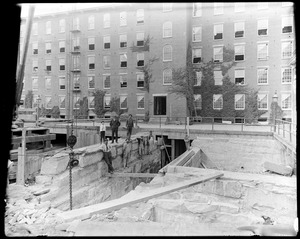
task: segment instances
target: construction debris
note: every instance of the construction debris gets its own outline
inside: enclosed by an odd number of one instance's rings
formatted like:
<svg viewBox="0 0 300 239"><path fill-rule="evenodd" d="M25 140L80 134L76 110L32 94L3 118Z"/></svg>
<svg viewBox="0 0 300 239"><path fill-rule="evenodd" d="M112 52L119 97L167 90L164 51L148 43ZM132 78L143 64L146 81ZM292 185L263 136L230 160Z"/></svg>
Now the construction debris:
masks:
<svg viewBox="0 0 300 239"><path fill-rule="evenodd" d="M266 161L268 162L265 162L263 166L264 166L265 170L269 171L282 175L287 176L291 176L293 172L293 168L292 167L281 164L277 164L270 162Z"/></svg>

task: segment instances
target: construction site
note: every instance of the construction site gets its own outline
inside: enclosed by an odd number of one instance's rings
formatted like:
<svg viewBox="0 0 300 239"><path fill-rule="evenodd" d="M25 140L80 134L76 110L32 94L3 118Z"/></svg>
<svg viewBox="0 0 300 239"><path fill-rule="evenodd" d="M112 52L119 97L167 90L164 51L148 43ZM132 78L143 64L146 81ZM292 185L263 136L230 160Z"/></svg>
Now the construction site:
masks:
<svg viewBox="0 0 300 239"><path fill-rule="evenodd" d="M34 8L32 6L29 10L23 54L17 69L17 80L15 117L12 123L11 136L11 145L7 168L7 182L5 202L5 235L10 237L21 236L248 236L256 235L267 236L296 236L298 232L297 187L296 124L281 120L275 120L273 124L232 124L227 122L209 123L191 121L189 117L169 122L158 116L155 122L145 122L136 118L130 141L125 140L127 136L125 122L121 120L117 143L111 143L112 135L109 124L110 118L96 119L61 119L37 118L33 121L21 119L22 115L17 113L18 104L20 100L28 40ZM106 133L111 150L113 173L108 173L108 166L104 159L104 153L100 143L99 128L103 120L106 126Z"/></svg>

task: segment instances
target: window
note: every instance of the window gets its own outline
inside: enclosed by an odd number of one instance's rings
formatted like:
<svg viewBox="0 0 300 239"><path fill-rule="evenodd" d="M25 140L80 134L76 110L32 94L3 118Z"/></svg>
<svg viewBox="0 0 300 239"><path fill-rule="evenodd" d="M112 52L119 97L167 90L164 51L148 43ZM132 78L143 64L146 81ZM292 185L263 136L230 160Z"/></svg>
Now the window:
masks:
<svg viewBox="0 0 300 239"><path fill-rule="evenodd" d="M144 46L144 32L139 32L141 33L137 33L136 36L137 42L137 46Z"/></svg>
<svg viewBox="0 0 300 239"><path fill-rule="evenodd" d="M258 2L257 5L258 3L257 8L259 10L261 10L269 8L268 7L268 2Z"/></svg>
<svg viewBox="0 0 300 239"><path fill-rule="evenodd" d="M192 40L193 42L197 42L201 41L202 37L202 27L198 26L194 26L192 30Z"/></svg>
<svg viewBox="0 0 300 239"><path fill-rule="evenodd" d="M73 78L74 90L79 90L80 88L80 78L79 74L75 73L74 72Z"/></svg>
<svg viewBox="0 0 300 239"><path fill-rule="evenodd" d="M89 39L88 37L88 46L89 50L95 50L95 38L94 37L90 37Z"/></svg>
<svg viewBox="0 0 300 239"><path fill-rule="evenodd" d="M268 68L259 68L257 69L258 79L258 84L268 84Z"/></svg>
<svg viewBox="0 0 300 239"><path fill-rule="evenodd" d="M235 84L240 85L244 85L245 83L245 70L243 69L235 69Z"/></svg>
<svg viewBox="0 0 300 239"><path fill-rule="evenodd" d="M202 76L202 72L200 71L196 71L196 78L194 84L194 86L201 86Z"/></svg>
<svg viewBox="0 0 300 239"><path fill-rule="evenodd" d="M202 55L202 49L200 48L195 48L193 49L192 50L192 61L194 64L199 63L201 63Z"/></svg>
<svg viewBox="0 0 300 239"><path fill-rule="evenodd" d="M45 61L46 65L46 71L51 71L51 61L52 60L48 59Z"/></svg>
<svg viewBox="0 0 300 239"><path fill-rule="evenodd" d="M172 61L172 46L170 45L165 45L163 48L163 61Z"/></svg>
<svg viewBox="0 0 300 239"><path fill-rule="evenodd" d="M125 34L121 34L119 40L120 38L120 48L124 48L127 47L127 35Z"/></svg>
<svg viewBox="0 0 300 239"><path fill-rule="evenodd" d="M201 111L202 107L202 101L201 94L194 94L194 101L195 107L196 109L200 109Z"/></svg>
<svg viewBox="0 0 300 239"><path fill-rule="evenodd" d="M65 101L65 96L59 96L59 108L61 109L65 109L66 104Z"/></svg>
<svg viewBox="0 0 300 239"><path fill-rule="evenodd" d="M46 109L51 109L52 107L52 101L51 96L45 96L45 104L46 108L45 106Z"/></svg>
<svg viewBox="0 0 300 239"><path fill-rule="evenodd" d="M193 17L198 17L202 16L202 3L193 3Z"/></svg>
<svg viewBox="0 0 300 239"><path fill-rule="evenodd" d="M47 21L46 24L46 34L51 34L51 21Z"/></svg>
<svg viewBox="0 0 300 239"><path fill-rule="evenodd" d="M33 52L34 56L36 54L38 54L38 44L39 43L36 42L32 43Z"/></svg>
<svg viewBox="0 0 300 239"><path fill-rule="evenodd" d="M95 89L95 76L93 75L89 75L88 78L88 89Z"/></svg>
<svg viewBox="0 0 300 239"><path fill-rule="evenodd" d="M95 17L93 16L89 16L88 19L88 28L89 30L93 30L95 27Z"/></svg>
<svg viewBox="0 0 300 239"><path fill-rule="evenodd" d="M93 96L89 96L88 99L88 108L90 109L94 109L95 107L95 97Z"/></svg>
<svg viewBox="0 0 300 239"><path fill-rule="evenodd" d="M45 44L46 54L50 54L51 52L51 42L46 42Z"/></svg>
<svg viewBox="0 0 300 239"><path fill-rule="evenodd" d="M121 12L120 15L120 26L126 26L127 24L127 13L125 12Z"/></svg>
<svg viewBox="0 0 300 239"><path fill-rule="evenodd" d="M223 46L217 46L219 47L214 47L213 50L213 56L214 62L223 62Z"/></svg>
<svg viewBox="0 0 300 239"><path fill-rule="evenodd" d="M59 76L59 89L61 90L65 90L66 88L65 76Z"/></svg>
<svg viewBox="0 0 300 239"><path fill-rule="evenodd" d="M236 94L235 97L235 110L244 110L245 108L245 94Z"/></svg>
<svg viewBox="0 0 300 239"><path fill-rule="evenodd" d="M171 85L172 83L172 69L165 69L163 72L163 84L166 85Z"/></svg>
<svg viewBox="0 0 300 239"><path fill-rule="evenodd" d="M88 69L90 70L94 70L95 68L95 56L88 56Z"/></svg>
<svg viewBox="0 0 300 239"><path fill-rule="evenodd" d="M103 88L106 89L110 89L110 75L103 75L103 84L104 84Z"/></svg>
<svg viewBox="0 0 300 239"><path fill-rule="evenodd" d="M103 15L104 28L109 28L110 26L110 15L111 14L107 13Z"/></svg>
<svg viewBox="0 0 300 239"><path fill-rule="evenodd" d="M105 95L104 98L104 108L107 108L105 109L110 108L111 98L111 96L109 95Z"/></svg>
<svg viewBox="0 0 300 239"><path fill-rule="evenodd" d="M74 52L76 52L80 51L80 38L78 37L76 37L72 39L73 49Z"/></svg>
<svg viewBox="0 0 300 239"><path fill-rule="evenodd" d="M76 30L80 30L79 17L77 17L73 19L73 28L71 29Z"/></svg>
<svg viewBox="0 0 300 239"><path fill-rule="evenodd" d="M111 62L110 64L111 60L111 57L109 56L103 56L103 68L105 69L109 69L111 66Z"/></svg>
<svg viewBox="0 0 300 239"><path fill-rule="evenodd" d="M59 41L59 52L61 53L65 52L65 41Z"/></svg>
<svg viewBox="0 0 300 239"><path fill-rule="evenodd" d="M292 55L292 41L285 41L281 43L282 59L286 59L291 57Z"/></svg>
<svg viewBox="0 0 300 239"><path fill-rule="evenodd" d="M80 56L73 56L73 70L79 70L80 66Z"/></svg>
<svg viewBox="0 0 300 239"><path fill-rule="evenodd" d="M258 109L261 110L268 110L268 94L264 93L258 93L257 95L258 105Z"/></svg>
<svg viewBox="0 0 300 239"><path fill-rule="evenodd" d="M215 85L222 85L223 83L222 78L223 80L222 71L220 70L214 70L214 77Z"/></svg>
<svg viewBox="0 0 300 239"><path fill-rule="evenodd" d="M143 88L144 86L144 74L142 73L137 73L137 88Z"/></svg>
<svg viewBox="0 0 300 239"><path fill-rule="evenodd" d="M257 51L258 60L267 60L268 58L268 43L259 43L257 47L258 53Z"/></svg>
<svg viewBox="0 0 300 239"><path fill-rule="evenodd" d="M38 90L38 77L33 77L32 80L32 90Z"/></svg>
<svg viewBox="0 0 300 239"><path fill-rule="evenodd" d="M137 109L144 109L145 107L145 99L144 95L137 95Z"/></svg>
<svg viewBox="0 0 300 239"><path fill-rule="evenodd" d="M214 40L224 39L223 38L223 24L216 24L218 25L214 25Z"/></svg>
<svg viewBox="0 0 300 239"><path fill-rule="evenodd" d="M127 54L126 53L122 53L121 55L120 53L120 67L123 68L123 67L126 68L127 66Z"/></svg>
<svg viewBox="0 0 300 239"><path fill-rule="evenodd" d="M32 31L33 35L38 35L38 23L33 23L32 26Z"/></svg>
<svg viewBox="0 0 300 239"><path fill-rule="evenodd" d="M292 69L289 67L282 67L281 72L281 77L282 81L280 81L284 84L285 83L291 83L292 77Z"/></svg>
<svg viewBox="0 0 300 239"><path fill-rule="evenodd" d="M245 10L245 3L241 2L238 2L237 4L236 2L234 8L235 6L235 10L233 11L238 12L244 12Z"/></svg>
<svg viewBox="0 0 300 239"><path fill-rule="evenodd" d="M122 88L126 88L127 86L127 74L120 74L119 78L120 80L120 87Z"/></svg>
<svg viewBox="0 0 300 239"><path fill-rule="evenodd" d="M104 45L104 49L110 49L110 36L104 36L103 39Z"/></svg>
<svg viewBox="0 0 300 239"><path fill-rule="evenodd" d="M281 108L284 110L291 109L291 94L290 94L285 93L281 94Z"/></svg>
<svg viewBox="0 0 300 239"><path fill-rule="evenodd" d="M80 105L80 96L76 96L76 94L73 99L74 104L73 102L74 105L72 106L76 109L79 109Z"/></svg>
<svg viewBox="0 0 300 239"><path fill-rule="evenodd" d="M258 27L257 25L258 31L258 36L261 36L268 35L268 19L260 19L262 20L258 20Z"/></svg>
<svg viewBox="0 0 300 239"><path fill-rule="evenodd" d="M120 109L127 109L127 95L120 95Z"/></svg>
<svg viewBox="0 0 300 239"><path fill-rule="evenodd" d="M144 66L144 53L137 53L137 66Z"/></svg>
<svg viewBox="0 0 300 239"><path fill-rule="evenodd" d="M244 37L245 27L245 26L244 22L238 22L234 23L235 38L239 38Z"/></svg>
<svg viewBox="0 0 300 239"><path fill-rule="evenodd" d="M65 19L61 19L60 21L59 19L59 31L60 33L64 33L65 31Z"/></svg>
<svg viewBox="0 0 300 239"><path fill-rule="evenodd" d="M234 46L235 56L235 61L243 61L245 58L245 45L236 45Z"/></svg>
<svg viewBox="0 0 300 239"><path fill-rule="evenodd" d="M163 3L163 12L165 12L172 11L172 5L174 4L170 3Z"/></svg>
<svg viewBox="0 0 300 239"><path fill-rule="evenodd" d="M223 13L223 3L216 3L215 1L214 6L214 15L224 14Z"/></svg>
<svg viewBox="0 0 300 239"><path fill-rule="evenodd" d="M172 22L168 21L169 22L165 22L163 25L163 38L170 37L172 37Z"/></svg>
<svg viewBox="0 0 300 239"><path fill-rule="evenodd" d="M64 58L60 58L59 61L59 69L60 71L64 71L65 69L65 59Z"/></svg>
<svg viewBox="0 0 300 239"><path fill-rule="evenodd" d="M223 98L222 94L214 94L213 97L213 109L216 110L221 110L223 107Z"/></svg>
<svg viewBox="0 0 300 239"><path fill-rule="evenodd" d="M137 12L137 24L143 24L144 22L144 9L138 9Z"/></svg>
<svg viewBox="0 0 300 239"><path fill-rule="evenodd" d="M292 27L293 23L293 17L291 16L285 16L287 17L282 17L282 33L292 33L293 31Z"/></svg>
<svg viewBox="0 0 300 239"><path fill-rule="evenodd" d="M50 76L46 76L45 79L45 86L46 90L51 90L51 77Z"/></svg>

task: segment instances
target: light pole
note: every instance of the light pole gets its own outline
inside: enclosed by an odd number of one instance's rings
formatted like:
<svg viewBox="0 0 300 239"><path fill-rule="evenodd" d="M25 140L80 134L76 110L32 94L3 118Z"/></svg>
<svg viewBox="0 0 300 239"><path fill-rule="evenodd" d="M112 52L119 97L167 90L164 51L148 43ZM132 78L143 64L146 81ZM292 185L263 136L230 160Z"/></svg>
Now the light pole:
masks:
<svg viewBox="0 0 300 239"><path fill-rule="evenodd" d="M39 104L41 100L40 96L39 94L36 100L37 102L37 111L36 115L37 113L36 122L36 126L38 126L39 116Z"/></svg>
<svg viewBox="0 0 300 239"><path fill-rule="evenodd" d="M277 111L277 107L278 97L276 89L275 92L272 98L273 114L272 120L274 127L274 132L276 132L276 125Z"/></svg>

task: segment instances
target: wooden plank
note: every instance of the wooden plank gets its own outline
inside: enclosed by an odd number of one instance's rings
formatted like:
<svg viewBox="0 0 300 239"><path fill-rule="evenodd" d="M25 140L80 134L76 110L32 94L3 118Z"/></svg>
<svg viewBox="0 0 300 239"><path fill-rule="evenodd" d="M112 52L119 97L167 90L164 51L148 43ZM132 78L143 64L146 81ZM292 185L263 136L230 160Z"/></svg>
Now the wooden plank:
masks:
<svg viewBox="0 0 300 239"><path fill-rule="evenodd" d="M126 177L141 178L145 178L143 177L147 178L152 177L152 178L158 175L159 174L151 173L114 173L112 174L108 174L105 176L110 177L114 177L112 178L119 177Z"/></svg>
<svg viewBox="0 0 300 239"><path fill-rule="evenodd" d="M200 183L221 177L225 174L221 173L215 173L213 174L199 177L199 178L189 180L159 188L153 189L139 195L136 195L132 198L121 198L105 202L98 204L87 206L82 208L76 209L58 214L65 222L69 222L78 219L83 220L91 217L92 215L110 212L114 210L118 210L124 207L130 206L137 203L149 200L149 199L161 196L179 190L184 189L188 187L196 185Z"/></svg>
<svg viewBox="0 0 300 239"><path fill-rule="evenodd" d="M48 135L44 135L30 136L26 136L26 143L38 142L43 141L55 140L56 139L56 135L54 134L50 134ZM17 144L22 142L22 137L15 137L17 138L12 138L12 144Z"/></svg>
<svg viewBox="0 0 300 239"><path fill-rule="evenodd" d="M24 127L22 130L22 147L19 147L18 150L18 161L17 174L17 178L16 183L19 185L24 185L25 181L25 169L26 145L26 130Z"/></svg>

